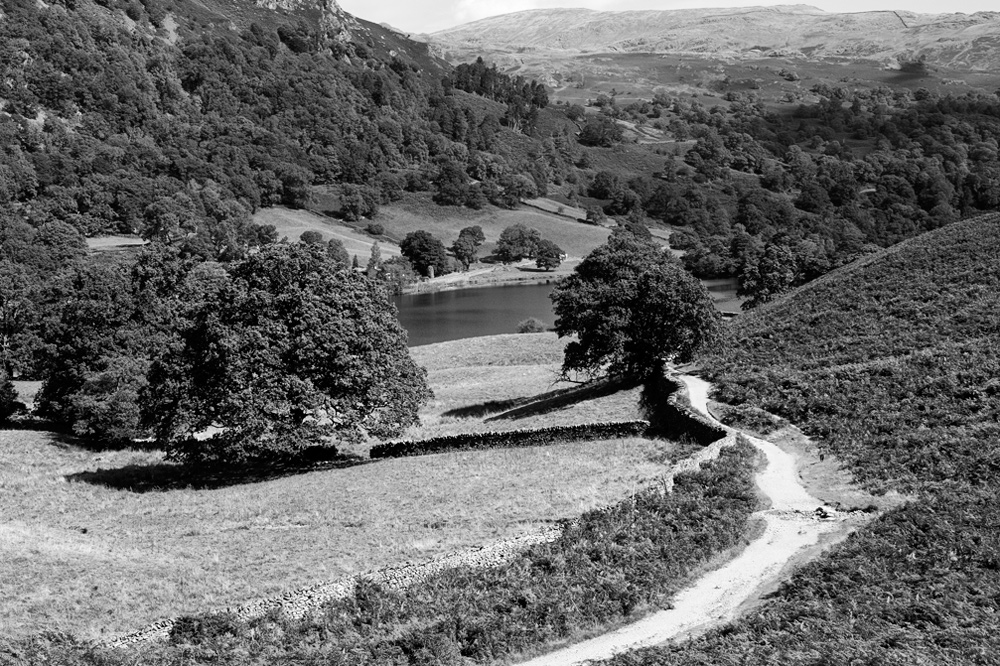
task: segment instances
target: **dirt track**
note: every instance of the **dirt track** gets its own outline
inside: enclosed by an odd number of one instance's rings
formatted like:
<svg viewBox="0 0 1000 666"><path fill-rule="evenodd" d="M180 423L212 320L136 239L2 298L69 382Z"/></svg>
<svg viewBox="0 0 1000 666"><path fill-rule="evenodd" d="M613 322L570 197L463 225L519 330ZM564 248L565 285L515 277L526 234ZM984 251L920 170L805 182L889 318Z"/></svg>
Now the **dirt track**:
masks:
<svg viewBox="0 0 1000 666"><path fill-rule="evenodd" d="M746 605L777 584L787 573L788 567L809 555L818 553L820 541L835 541L834 534L844 535L855 527L859 519L847 514L838 514L808 493L800 482L794 458L774 444L757 438L747 437L766 457L766 465L757 475L758 487L771 506L755 515L764 521L763 533L734 558L719 568L707 573L677 595L672 609L659 611L631 625L525 662L522 666L570 666L592 660L605 659L623 651L691 637L734 619ZM683 375L678 377L687 387L692 407L710 418L707 407L710 385L697 377Z"/></svg>

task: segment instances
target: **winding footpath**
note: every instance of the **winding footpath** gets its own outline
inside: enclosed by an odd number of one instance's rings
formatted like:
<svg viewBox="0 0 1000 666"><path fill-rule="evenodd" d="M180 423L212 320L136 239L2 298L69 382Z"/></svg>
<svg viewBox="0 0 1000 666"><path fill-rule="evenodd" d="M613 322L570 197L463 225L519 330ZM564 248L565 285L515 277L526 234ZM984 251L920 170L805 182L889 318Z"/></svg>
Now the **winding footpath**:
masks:
<svg viewBox="0 0 1000 666"><path fill-rule="evenodd" d="M763 532L737 556L720 567L706 574L676 595L671 609L659 611L637 622L608 633L541 656L521 666L574 666L588 661L606 659L624 651L697 636L712 628L734 620L744 606L783 579L789 565L818 544L822 535L843 530L848 516L838 514L810 495L800 483L793 457L770 442L743 435L766 456L766 466L758 474L756 480L761 493L770 503L770 507L754 514L765 522ZM690 403L694 409L714 421L707 408L710 385L699 377L676 375L687 387Z"/></svg>

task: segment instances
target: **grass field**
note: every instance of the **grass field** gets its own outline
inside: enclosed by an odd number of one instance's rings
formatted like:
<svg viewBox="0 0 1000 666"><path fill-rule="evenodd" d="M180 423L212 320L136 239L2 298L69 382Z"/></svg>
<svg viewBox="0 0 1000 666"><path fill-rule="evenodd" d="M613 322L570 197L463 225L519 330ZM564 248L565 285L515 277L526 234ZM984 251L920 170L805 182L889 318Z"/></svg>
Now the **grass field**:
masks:
<svg viewBox="0 0 1000 666"><path fill-rule="evenodd" d="M406 438L419 439L448 434L538 427L602 421L624 421L644 418L638 407L640 389L636 387L612 388L605 391L585 389L574 383L558 380L564 348L568 341L550 333L513 334L459 340L415 347L410 351L417 362L427 367L435 395L421 411L421 425L410 429L406 434ZM578 397L550 407L544 399L573 390ZM516 408L523 412L505 419L501 414Z"/></svg>
<svg viewBox="0 0 1000 666"><path fill-rule="evenodd" d="M454 453L384 461L212 489L182 487L138 493L123 488L125 478L169 471L159 452L130 450L95 452L36 431L0 431L0 561L5 562L0 580L0 636L21 636L53 628L90 638L127 631L162 617L223 607L380 566L421 559L519 534L541 523L572 516L623 497L660 472L668 443L638 440L570 444L543 448ZM562 343L550 333L443 343L413 350L417 361L431 366L430 379L439 397L425 412L426 417L492 399L531 396L551 390L551 375L561 358ZM572 418L606 420L604 409L583 401ZM464 372L469 378L463 388L451 385ZM567 415L538 416L548 422Z"/></svg>
<svg viewBox="0 0 1000 666"><path fill-rule="evenodd" d="M286 237L291 241L297 241L304 231L319 231L323 236L324 241L334 238L341 239L349 255L357 255L363 267L369 258L374 239L366 234L336 222L329 218L304 210L297 210L280 207L260 209L253 217L253 221L258 224L270 224L275 226L279 238ZM397 245L379 240L380 249L383 259L399 256L400 252Z"/></svg>
<svg viewBox="0 0 1000 666"><path fill-rule="evenodd" d="M447 246L455 240L462 228L474 225L481 226L486 237L486 242L480 252L480 256L486 256L492 252L501 233L505 228L519 222L538 230L543 238L551 240L572 257L582 257L606 241L610 231L605 228L571 220L565 217L534 209L524 208L513 210L489 208L478 211L455 207L440 207L433 203L427 194L408 195L401 201L384 207L379 213L378 222L385 227L387 233L400 238L413 231L426 230L439 239Z"/></svg>
<svg viewBox="0 0 1000 666"><path fill-rule="evenodd" d="M135 236L111 235L113 236L102 236L87 238L86 242L89 249L99 251L111 251L129 249L143 246L148 242L143 239Z"/></svg>

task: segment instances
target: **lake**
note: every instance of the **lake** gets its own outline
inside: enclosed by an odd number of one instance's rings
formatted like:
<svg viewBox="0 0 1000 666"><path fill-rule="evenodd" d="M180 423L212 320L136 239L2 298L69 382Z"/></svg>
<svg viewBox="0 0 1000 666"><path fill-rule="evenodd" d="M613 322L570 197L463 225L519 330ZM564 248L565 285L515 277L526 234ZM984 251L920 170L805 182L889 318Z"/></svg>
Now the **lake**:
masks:
<svg viewBox="0 0 1000 666"><path fill-rule="evenodd" d="M409 333L409 346L415 346L470 337L515 333L519 322L530 317L535 317L550 326L554 324L555 318L549 297L555 284L535 284L486 287L404 295L395 298L401 324ZM735 299L735 279L704 281L720 310L724 311L739 310L738 303Z"/></svg>
<svg viewBox="0 0 1000 666"><path fill-rule="evenodd" d="M555 319L548 296L554 284L536 284L486 287L402 295L395 298L400 321L409 334L409 346L415 346L464 338L516 332L517 323L532 316L551 326Z"/></svg>

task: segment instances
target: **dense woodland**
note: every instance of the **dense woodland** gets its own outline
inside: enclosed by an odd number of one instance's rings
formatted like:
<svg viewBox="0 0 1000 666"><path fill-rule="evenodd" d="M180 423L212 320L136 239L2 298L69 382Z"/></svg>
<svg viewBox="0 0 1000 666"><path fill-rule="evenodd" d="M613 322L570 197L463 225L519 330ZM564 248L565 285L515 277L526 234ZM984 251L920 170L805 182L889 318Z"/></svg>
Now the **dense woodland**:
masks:
<svg viewBox="0 0 1000 666"><path fill-rule="evenodd" d="M820 85L812 89L821 100L781 115L762 103L754 91L726 93L726 103L708 108L696 101L664 95L618 108L610 98L598 99L603 116L657 127L675 139L690 144L682 159L668 154L661 173L628 177L612 172L598 172L586 187L586 194L603 201L606 214L638 216L680 227L672 238L674 246L687 250L685 264L701 277L745 275L747 295L799 285L867 253L975 213L996 209L999 192L997 140L1000 135L1000 102L994 94L973 93L943 97L925 90L895 90L883 87L863 91ZM594 144L616 142L597 132ZM581 119L583 108L570 107L568 115ZM589 119L585 131L597 125Z"/></svg>

